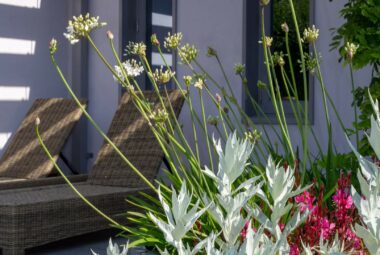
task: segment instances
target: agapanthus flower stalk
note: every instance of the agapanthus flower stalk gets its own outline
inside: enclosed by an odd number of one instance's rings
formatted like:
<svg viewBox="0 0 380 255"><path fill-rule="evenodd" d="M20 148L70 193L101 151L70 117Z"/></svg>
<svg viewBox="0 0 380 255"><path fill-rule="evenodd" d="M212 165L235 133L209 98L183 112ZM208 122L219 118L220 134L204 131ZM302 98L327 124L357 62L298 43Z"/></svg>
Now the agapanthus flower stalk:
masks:
<svg viewBox="0 0 380 255"><path fill-rule="evenodd" d="M319 36L319 29L316 28L314 24L312 27L305 28L304 32L303 33L303 42L311 43L315 43Z"/></svg>
<svg viewBox="0 0 380 255"><path fill-rule="evenodd" d="M164 46L165 48L174 50L178 48L180 46L182 38L182 33L178 33L172 34L169 32L167 37L165 38L164 42Z"/></svg>
<svg viewBox="0 0 380 255"><path fill-rule="evenodd" d="M198 53L197 49L193 45L191 46L187 43L179 49L179 55L183 63L190 63L197 57Z"/></svg>
<svg viewBox="0 0 380 255"><path fill-rule="evenodd" d="M194 83L194 87L198 88L198 89L202 90L204 86L205 86L204 81L202 78L198 78L196 82Z"/></svg>
<svg viewBox="0 0 380 255"><path fill-rule="evenodd" d="M243 75L245 71L245 66L246 65L242 64L238 63L240 64L235 64L234 69L235 74L238 75Z"/></svg>
<svg viewBox="0 0 380 255"><path fill-rule="evenodd" d="M146 55L146 47L145 43L141 42L129 42L129 44L127 46L125 51L130 55L135 55L143 57L147 56Z"/></svg>
<svg viewBox="0 0 380 255"><path fill-rule="evenodd" d="M121 69L120 66L117 65L113 68L115 68L115 71L118 77L116 77L114 76L115 81L118 81L119 79L123 81L126 81L126 78L134 78L140 75L144 70L144 69L139 61L138 63L135 59L130 59L123 62L122 63L122 67L124 70ZM124 76L127 75L127 77Z"/></svg>
<svg viewBox="0 0 380 255"><path fill-rule="evenodd" d="M81 15L77 17L75 15L72 20L69 20L68 25L66 29L68 33L64 33L64 36L68 39L71 44L74 44L80 41L80 39L87 36L93 30L104 26L108 23L103 22L99 22L99 17L91 17L89 13L88 12L85 16Z"/></svg>
<svg viewBox="0 0 380 255"><path fill-rule="evenodd" d="M287 23L285 22L281 24L281 29L286 33L290 32L289 31L289 27Z"/></svg>
<svg viewBox="0 0 380 255"><path fill-rule="evenodd" d="M156 69L152 75L153 78L158 85L163 85L169 82L175 74L175 72L170 71L172 70L166 69L164 72L163 67L162 65L160 69Z"/></svg>
<svg viewBox="0 0 380 255"><path fill-rule="evenodd" d="M189 87L191 84L192 80L192 76L187 75L183 77L184 82L187 87Z"/></svg>
<svg viewBox="0 0 380 255"><path fill-rule="evenodd" d="M51 55L54 55L56 53L57 49L57 40L54 38L52 38L49 44L49 50Z"/></svg>
<svg viewBox="0 0 380 255"><path fill-rule="evenodd" d="M347 42L344 48L345 54L346 54L346 58L348 61L352 61L353 58L357 51L359 47L359 45L353 43Z"/></svg>

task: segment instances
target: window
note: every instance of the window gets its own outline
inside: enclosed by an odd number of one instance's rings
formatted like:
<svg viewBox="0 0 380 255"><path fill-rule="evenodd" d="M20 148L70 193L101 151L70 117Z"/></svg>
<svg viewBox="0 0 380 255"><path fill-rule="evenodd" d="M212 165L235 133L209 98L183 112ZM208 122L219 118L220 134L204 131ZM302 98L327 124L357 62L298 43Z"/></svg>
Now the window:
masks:
<svg viewBox="0 0 380 255"><path fill-rule="evenodd" d="M161 47L164 56L167 63L174 68L175 57L163 47L163 42L168 33L172 33L175 29L175 16L176 0L127 0L123 2L123 46L127 45L129 41L142 41L147 43L147 57L153 69L160 68L161 64L164 67L164 63L157 49L151 47L150 38L152 34L156 34L158 39L161 43ZM147 76L143 77L140 77L138 81L145 89L151 89L152 86ZM170 88L172 84L165 85Z"/></svg>
<svg viewBox="0 0 380 255"><path fill-rule="evenodd" d="M262 46L259 42L261 38L260 6L258 1L246 1L246 28L245 30L246 36L245 40L246 44L245 48L246 50L245 58L249 90L254 99L257 101L265 115L268 116L271 121L275 121L275 114L269 94L265 89L259 89L256 83L260 80L268 84L267 79L266 67L264 61ZM265 30L267 35L273 37L273 43L271 49L272 54L275 52L286 54L286 49L284 37L284 33L281 28L282 23L287 22L290 30L289 35L289 43L292 54L292 64L294 69L296 84L296 89L301 103L304 103L303 75L298 60L300 59L298 45L288 0L272 0L269 6L265 8ZM293 0L296 11L301 34L305 27L309 26L313 17L312 12L312 0ZM289 123L295 123L295 119L291 108L289 96L285 89L279 70L276 70L284 109ZM246 111L249 115L263 123L267 122L262 113L253 107L249 98L246 94L244 99ZM312 76L308 75L308 101L310 112L310 121L312 121L313 89L313 80ZM285 70L290 75L288 59L284 55L285 63ZM308 53L308 45L304 44L304 52ZM290 90L290 97L295 96Z"/></svg>

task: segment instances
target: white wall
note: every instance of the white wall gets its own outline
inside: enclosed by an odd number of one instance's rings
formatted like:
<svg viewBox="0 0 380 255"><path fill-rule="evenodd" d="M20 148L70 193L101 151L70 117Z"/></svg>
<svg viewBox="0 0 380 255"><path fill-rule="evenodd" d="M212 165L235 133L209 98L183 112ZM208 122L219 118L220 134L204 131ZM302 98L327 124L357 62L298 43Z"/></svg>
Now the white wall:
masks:
<svg viewBox="0 0 380 255"><path fill-rule="evenodd" d="M48 46L51 38L54 37L60 42L57 56L57 60L61 65L64 72L67 73L69 63L68 58L69 52L68 45L62 34L67 24L69 9L69 1L29 0L31 1L2 0L0 4L0 107L0 156L3 152L4 134L12 133L16 130L27 111L35 99L41 97L66 97L67 94L50 60ZM17 87L27 87L20 93L14 90ZM26 2L29 7L21 6L16 5L20 2Z"/></svg>
<svg viewBox="0 0 380 255"><path fill-rule="evenodd" d="M234 74L232 69L235 63L243 63L244 57L243 41L244 29L244 5L242 0L178 0L177 17L177 30L184 34L184 41L196 45L199 49L199 60L220 84L225 84L223 77L217 66L216 61L205 56L208 46L211 46L217 50L227 71L238 99L241 99L242 87L240 81ZM345 124L349 126L353 119L353 110L351 106L351 88L348 70L343 68L338 61L339 57L336 51L330 51L331 33L330 28L337 27L342 21L339 17L339 12L345 1L315 1L315 24L320 30L320 36L318 42L318 47L322 57L322 72L324 76L327 88ZM90 52L89 88L90 110L106 131L117 103L118 91L109 73L96 58L94 53ZM119 38L118 30L120 29L121 22L119 10L120 4L118 0L106 1L97 0L90 3L90 10L92 14L99 15L109 23L109 27L115 34L116 38ZM314 97L314 128L319 141L322 147L326 148L327 142L327 133L319 84L316 81ZM347 144L333 112L329 112L333 123L333 132L336 148L340 150L348 150ZM96 152L101 141L97 134L90 128L88 136L90 151ZM185 131L188 135L192 134L188 109L184 107L181 117ZM369 72L363 71L355 75L357 84L367 85L369 80ZM298 130L293 126L289 129L295 146L300 145ZM100 48L106 50L106 46L103 32L97 32L94 39L100 43ZM177 64L177 78L182 79L183 75L192 73L182 65ZM216 109L207 104L207 115L216 113ZM195 107L199 110L198 96L194 96ZM204 146L201 153L206 159L206 151ZM316 147L312 145L312 151L316 151Z"/></svg>

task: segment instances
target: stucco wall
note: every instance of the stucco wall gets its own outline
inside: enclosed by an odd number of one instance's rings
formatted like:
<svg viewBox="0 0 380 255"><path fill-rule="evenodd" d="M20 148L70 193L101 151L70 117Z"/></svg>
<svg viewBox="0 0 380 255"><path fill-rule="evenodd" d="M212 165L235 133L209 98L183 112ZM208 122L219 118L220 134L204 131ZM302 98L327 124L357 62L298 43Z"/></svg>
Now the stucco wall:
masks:
<svg viewBox="0 0 380 255"><path fill-rule="evenodd" d="M88 108L89 112L102 129L106 132L116 109L118 103L119 93L119 85L114 81L112 76L108 70L99 58L94 50L90 47L88 54L89 59L88 80L88 95L89 103ZM116 48L120 47L119 42L120 38L121 20L120 12L121 12L121 0L111 0L107 1L101 0L92 0L89 4L89 12L95 16L100 16L102 20L108 23L107 27L100 30L92 34L94 41L100 50L112 65L115 61L106 36L106 31L111 30L114 35ZM93 158L89 160L89 167L91 167L91 163L96 156L97 153L103 140L96 131L93 126L89 124L87 133L88 143L88 152L93 154Z"/></svg>
<svg viewBox="0 0 380 255"><path fill-rule="evenodd" d="M62 1L32 0L28 1L29 7L21 6L17 6L18 1L9 0L7 4L0 4L0 94L0 139L1 137L0 156L3 152L3 147L8 139L4 139L4 134L11 134L16 130L27 111L35 99L41 97L66 97L67 94L50 60L48 46L50 40L53 36L60 42L57 60L61 65L64 72L67 73L69 64L68 58L69 52L68 44L64 42L63 33L67 23L70 1ZM12 90L18 87L22 88L19 90Z"/></svg>

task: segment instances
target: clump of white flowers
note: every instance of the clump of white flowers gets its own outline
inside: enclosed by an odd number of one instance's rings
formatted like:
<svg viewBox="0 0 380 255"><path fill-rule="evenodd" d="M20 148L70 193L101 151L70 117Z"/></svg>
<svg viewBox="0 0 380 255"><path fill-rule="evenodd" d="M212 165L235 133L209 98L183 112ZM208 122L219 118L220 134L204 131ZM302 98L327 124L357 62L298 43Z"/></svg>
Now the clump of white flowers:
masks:
<svg viewBox="0 0 380 255"><path fill-rule="evenodd" d="M305 29L303 33L303 42L311 43L315 43L319 36L319 29L316 28L314 24L312 27L305 28Z"/></svg>
<svg viewBox="0 0 380 255"><path fill-rule="evenodd" d="M181 47L179 51L179 55L183 63L190 63L195 59L197 58L198 52L195 46L193 45L191 46L190 44L186 43L185 45Z"/></svg>
<svg viewBox="0 0 380 255"><path fill-rule="evenodd" d="M169 115L167 111L163 109L159 109L154 111L149 115L149 119L153 120L156 124L165 122L169 117Z"/></svg>
<svg viewBox="0 0 380 255"><path fill-rule="evenodd" d="M362 239L370 254L380 254L380 168L375 164L362 157L354 148L351 144L350 144L358 159L360 166L360 170L357 175L360 184L361 196L352 185L351 190L351 194L355 205L364 224L364 226L357 224L356 223L354 228L356 235ZM376 116L371 116L371 131L369 137L368 135L369 142L377 157L380 158L380 114L377 99L374 103L371 97L370 98Z"/></svg>
<svg viewBox="0 0 380 255"><path fill-rule="evenodd" d="M125 82L127 78L133 78L139 76L144 70L144 69L140 62L138 62L134 59L130 59L123 62L122 63L122 69L120 66L116 65L114 66L117 77L114 76L115 81L119 81L120 80L124 82ZM124 76L126 75L127 77Z"/></svg>
<svg viewBox="0 0 380 255"><path fill-rule="evenodd" d="M164 47L168 49L176 49L180 46L181 42L183 36L182 33L176 33L172 34L169 32L167 37L165 38L164 43Z"/></svg>
<svg viewBox="0 0 380 255"><path fill-rule="evenodd" d="M203 78L199 78L195 81L194 86L195 87L199 89L202 90L205 85L204 80Z"/></svg>
<svg viewBox="0 0 380 255"><path fill-rule="evenodd" d="M89 13L88 12L85 16L81 15L77 17L75 15L72 20L69 20L68 25L66 29L68 33L64 33L64 36L68 39L71 44L74 44L78 42L81 38L86 36L93 30L97 28L99 28L106 25L106 23L104 22L99 22L99 17L91 17Z"/></svg>
<svg viewBox="0 0 380 255"><path fill-rule="evenodd" d="M174 77L175 73L169 69L163 70L163 66L161 66L160 69L155 69L155 70L152 74L152 76L155 81L158 85L163 85L167 83Z"/></svg>
<svg viewBox="0 0 380 255"><path fill-rule="evenodd" d="M127 54L131 55L135 55L143 57L146 56L146 50L147 48L145 43L141 42L128 42L130 43L126 46L126 50Z"/></svg>
<svg viewBox="0 0 380 255"><path fill-rule="evenodd" d="M347 42L344 48L345 54L346 54L346 58L348 61L352 61L353 58L357 51L359 47L359 45L353 43Z"/></svg>
<svg viewBox="0 0 380 255"><path fill-rule="evenodd" d="M124 245L124 246L121 252L117 243L113 244L111 238L109 241L109 244L107 248L107 255L127 255L128 251L128 244ZM98 254L91 250L93 255L98 255Z"/></svg>

